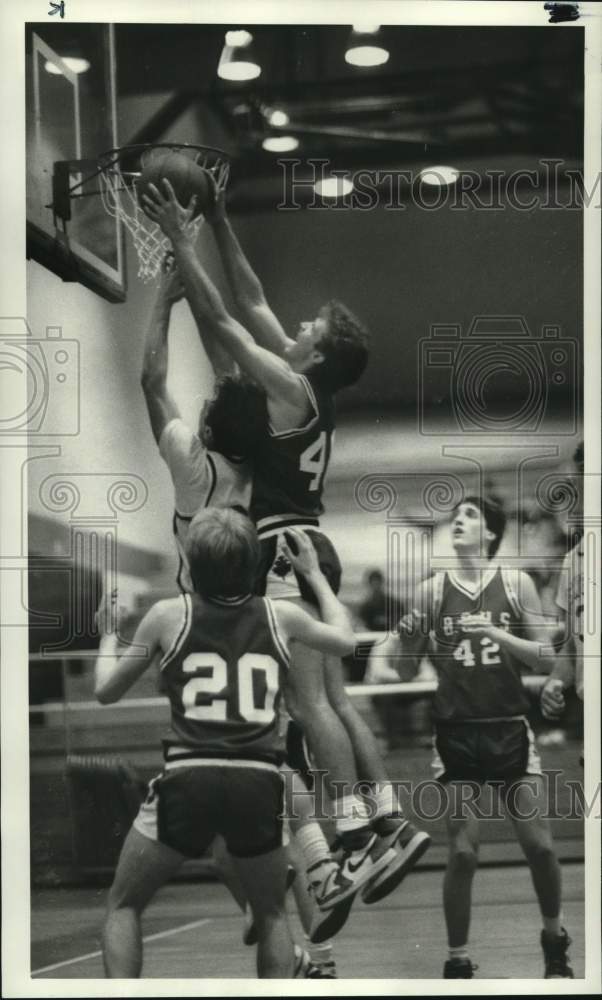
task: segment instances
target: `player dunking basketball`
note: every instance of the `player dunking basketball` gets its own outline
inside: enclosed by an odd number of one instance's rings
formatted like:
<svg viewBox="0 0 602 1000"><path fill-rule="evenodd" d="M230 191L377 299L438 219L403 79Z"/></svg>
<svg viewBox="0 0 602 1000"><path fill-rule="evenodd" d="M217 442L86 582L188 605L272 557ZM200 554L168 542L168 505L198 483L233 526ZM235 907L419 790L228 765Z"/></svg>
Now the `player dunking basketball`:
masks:
<svg viewBox="0 0 602 1000"><path fill-rule="evenodd" d="M447 824L449 855L443 893L450 954L444 969L444 978L472 978L474 969L468 951L472 883L478 856L478 820L470 804L482 784L491 783L499 795L528 862L543 920L541 939L545 961L545 978L573 978L567 959L568 935L561 925L561 875L546 814L547 797L533 735L524 716L530 706L521 681L521 667L547 671L554 665L538 596L530 576L520 571L503 569L493 560L505 531L505 515L495 502L471 495L458 506L452 520L452 541L456 557L455 569L434 576L421 585L415 608L400 621L400 634L407 653L423 651L430 632L432 660L440 677L434 703L435 735L435 774L449 789ZM472 795L462 798L462 787L471 782Z"/></svg>
<svg viewBox="0 0 602 1000"><path fill-rule="evenodd" d="M253 913L258 936L258 976L275 978L292 976L293 951L284 908L286 866L282 849L282 782L278 767L284 753L278 725L278 702L288 671L297 671L289 650L297 641L328 654L343 655L355 647L347 613L334 595L319 568L313 547L301 532L294 532L296 554L286 553L292 564L305 576L318 598L322 621L317 621L294 605L251 595L260 551L253 522L239 512L209 508L197 514L190 525L186 548L194 593L157 603L139 624L132 644L119 658L116 633L103 636L95 669L95 693L102 704L117 701L149 666L158 660L171 706L171 734L165 742L165 765L125 842L109 897L103 952L108 977L139 977L142 963L140 916L156 891L188 857L202 856L218 833L222 835L234 860ZM353 895L361 884L389 864L391 851L375 847L372 834L343 868L336 890L341 896ZM348 815L340 821L342 836L363 826ZM349 780L328 761L322 761L335 779Z"/></svg>
<svg viewBox="0 0 602 1000"><path fill-rule="evenodd" d="M164 181L164 194L151 186L144 208L169 238L191 309L200 329L210 328L243 371L260 383L266 391L269 428L255 457L252 512L257 520L263 548L262 586L267 578L269 596L283 596L282 588L272 589L270 582L287 573L282 537L287 525L303 527L318 550L323 544L317 519L322 510L321 496L334 426L334 393L360 378L368 358L366 331L342 304L330 302L311 323L303 323L294 341L287 336L265 300L261 288L224 216L223 199L218 199L214 220L218 243L237 298L245 306L244 318L257 342L249 337L249 331L229 315L219 294L197 259L186 225L194 206L180 207L169 182ZM395 887L430 844L428 834L417 830L404 819L371 731L354 709L345 692L340 664L325 671L329 701L342 721L351 740L361 780L373 783L378 833L397 853L396 865L364 893L365 902L375 902ZM315 690L301 687L294 694L305 721L311 720L313 734L307 733L312 749L315 740L328 741L331 737L325 701L311 705ZM327 900L329 854L316 829L316 836L306 853L313 869L319 868L320 855L324 867L312 883L319 906Z"/></svg>

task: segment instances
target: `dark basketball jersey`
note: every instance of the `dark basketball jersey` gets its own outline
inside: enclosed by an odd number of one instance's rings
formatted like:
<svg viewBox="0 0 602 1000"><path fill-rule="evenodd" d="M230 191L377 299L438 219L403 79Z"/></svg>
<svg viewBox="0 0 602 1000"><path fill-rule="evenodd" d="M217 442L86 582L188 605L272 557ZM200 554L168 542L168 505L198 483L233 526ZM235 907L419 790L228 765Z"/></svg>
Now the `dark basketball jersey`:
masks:
<svg viewBox="0 0 602 1000"><path fill-rule="evenodd" d="M183 594L182 599L182 621L177 637L161 662L163 689L171 703L171 733L165 744L168 758L186 760L187 756L242 758L280 763L283 757L284 745L278 722L279 699L288 661L288 651L282 636L278 633L274 612L268 599L250 596L230 601L205 600L197 595Z"/></svg>
<svg viewBox="0 0 602 1000"><path fill-rule="evenodd" d="M433 643L432 660L440 678L434 701L434 716L437 721L454 721L507 718L522 715L529 709L529 703L521 679L521 663L488 637L472 633L471 628L478 624L489 623L514 633L520 633L521 617L517 594L518 572L492 567L483 573L480 585L472 592L452 573L438 574L434 580L433 617L431 636Z"/></svg>
<svg viewBox="0 0 602 1000"><path fill-rule="evenodd" d="M311 377L302 376L311 406L311 415L302 427L278 432L269 427L255 455L251 513L257 524L260 537L287 524L302 523L317 525L319 516L323 513L322 496L324 478L329 464L335 421L335 406L333 396L321 389Z"/></svg>

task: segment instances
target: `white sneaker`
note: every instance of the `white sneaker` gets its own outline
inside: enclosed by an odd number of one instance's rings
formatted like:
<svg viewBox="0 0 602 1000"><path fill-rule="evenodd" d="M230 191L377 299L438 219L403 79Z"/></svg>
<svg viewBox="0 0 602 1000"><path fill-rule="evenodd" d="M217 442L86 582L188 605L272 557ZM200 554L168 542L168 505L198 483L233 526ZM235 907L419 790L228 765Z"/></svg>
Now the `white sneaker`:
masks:
<svg viewBox="0 0 602 1000"><path fill-rule="evenodd" d="M304 978L311 965L311 961L308 952L302 949L299 945L295 944L294 947L294 967L293 978L303 977Z"/></svg>

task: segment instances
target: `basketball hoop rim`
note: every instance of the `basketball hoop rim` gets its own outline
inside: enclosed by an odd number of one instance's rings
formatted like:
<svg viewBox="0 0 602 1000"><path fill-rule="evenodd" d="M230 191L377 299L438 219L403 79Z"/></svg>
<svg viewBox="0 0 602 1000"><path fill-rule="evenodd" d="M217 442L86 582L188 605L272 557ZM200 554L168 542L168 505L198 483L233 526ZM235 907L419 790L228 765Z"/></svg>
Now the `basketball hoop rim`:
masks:
<svg viewBox="0 0 602 1000"><path fill-rule="evenodd" d="M202 144L175 142L163 142L159 143L143 143L131 144L113 148L99 154L97 158L100 172L104 172L118 165L120 161L124 156L135 153L140 155L147 150L166 149L176 151L181 149L198 151L198 153L211 154L217 159L228 165L230 164L230 157L225 151L217 147ZM138 176L140 172L134 171L126 171L127 175Z"/></svg>

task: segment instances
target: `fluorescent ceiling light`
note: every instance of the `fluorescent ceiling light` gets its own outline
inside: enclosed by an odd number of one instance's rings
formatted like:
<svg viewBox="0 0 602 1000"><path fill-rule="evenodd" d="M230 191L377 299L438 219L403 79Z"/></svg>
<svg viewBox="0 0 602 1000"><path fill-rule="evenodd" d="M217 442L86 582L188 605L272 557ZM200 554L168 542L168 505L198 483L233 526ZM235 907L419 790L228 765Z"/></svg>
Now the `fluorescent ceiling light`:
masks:
<svg viewBox="0 0 602 1000"><path fill-rule="evenodd" d="M295 150L299 144L299 140L293 136L282 135L280 136L273 136L267 137L263 140L262 145L263 149L270 152L281 153Z"/></svg>
<svg viewBox="0 0 602 1000"><path fill-rule="evenodd" d="M317 181L314 186L317 194L325 198L339 198L351 193L354 187L353 183L349 178L333 176Z"/></svg>
<svg viewBox="0 0 602 1000"><path fill-rule="evenodd" d="M76 57L67 57L61 57L62 61L70 71L76 74L80 74L87 71L90 67L90 62L84 58ZM53 62L49 60L45 64L45 70L51 74L56 75L62 75L61 69Z"/></svg>
<svg viewBox="0 0 602 1000"><path fill-rule="evenodd" d="M435 166L426 168L420 172L419 176L422 183L433 186L447 186L456 183L460 173L458 169L450 166L442 165Z"/></svg>

